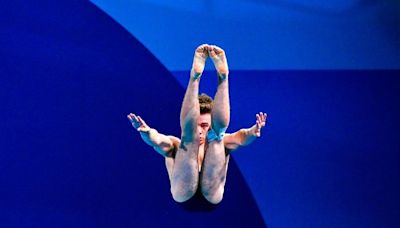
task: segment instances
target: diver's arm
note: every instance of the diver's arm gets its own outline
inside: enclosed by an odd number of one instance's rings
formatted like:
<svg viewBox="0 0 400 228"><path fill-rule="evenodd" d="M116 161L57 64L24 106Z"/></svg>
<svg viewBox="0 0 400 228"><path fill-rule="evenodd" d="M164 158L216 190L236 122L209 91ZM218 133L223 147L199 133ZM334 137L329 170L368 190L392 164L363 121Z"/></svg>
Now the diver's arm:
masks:
<svg viewBox="0 0 400 228"><path fill-rule="evenodd" d="M159 133L156 129L150 128L140 116L136 116L136 115L131 113L127 116L130 121L133 127L140 133L141 137L145 143L152 147L159 153L164 156L171 156L172 153L175 145L177 145L173 142L177 140L180 140L175 137L171 136L169 136Z"/></svg>
<svg viewBox="0 0 400 228"><path fill-rule="evenodd" d="M224 144L227 149L231 151L236 149L240 146L244 146L249 144L251 143L257 138L261 136L261 128L263 128L266 124L266 122L267 114L259 112L261 113L257 114L256 115L256 124L249 128L241 129L238 131L234 133L230 134L226 134L223 139L224 140Z"/></svg>

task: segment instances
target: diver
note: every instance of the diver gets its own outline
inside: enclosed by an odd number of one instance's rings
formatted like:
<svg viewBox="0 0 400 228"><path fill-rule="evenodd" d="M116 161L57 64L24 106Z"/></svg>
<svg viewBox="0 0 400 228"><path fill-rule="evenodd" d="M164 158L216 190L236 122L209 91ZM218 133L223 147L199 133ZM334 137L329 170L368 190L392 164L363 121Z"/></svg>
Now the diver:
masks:
<svg viewBox="0 0 400 228"><path fill-rule="evenodd" d="M225 51L219 47L214 45L202 44L195 51L190 77L181 108L180 118L181 138L159 133L156 129L149 127L141 117L132 113L127 116L133 126L140 134L142 139L159 153L165 157L165 162L170 181L172 197L177 202L183 202L187 201L200 191L206 200L213 204L218 204L223 198L230 153L239 147L247 145L252 142L261 135L261 130L266 124L267 115L261 112L256 115L256 123L249 128L243 129L231 134L225 133L230 121L230 106L228 80L229 72ZM208 56L213 61L218 77L218 85L214 100L206 94L199 95L199 84Z"/></svg>

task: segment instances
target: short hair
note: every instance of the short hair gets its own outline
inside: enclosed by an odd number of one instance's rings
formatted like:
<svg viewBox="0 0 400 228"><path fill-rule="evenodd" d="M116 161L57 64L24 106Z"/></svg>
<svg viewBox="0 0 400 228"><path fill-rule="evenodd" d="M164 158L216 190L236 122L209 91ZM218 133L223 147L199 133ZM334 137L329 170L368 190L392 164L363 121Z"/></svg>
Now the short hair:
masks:
<svg viewBox="0 0 400 228"><path fill-rule="evenodd" d="M202 114L211 113L213 105L213 99L211 97L204 93L203 93L197 98L199 99L200 109L200 114Z"/></svg>

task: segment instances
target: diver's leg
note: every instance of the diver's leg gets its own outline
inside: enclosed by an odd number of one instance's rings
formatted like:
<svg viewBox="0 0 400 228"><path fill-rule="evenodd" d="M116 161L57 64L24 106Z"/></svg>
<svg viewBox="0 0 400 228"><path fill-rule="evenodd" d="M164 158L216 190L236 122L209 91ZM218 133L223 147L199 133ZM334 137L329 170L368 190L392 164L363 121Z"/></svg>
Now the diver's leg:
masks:
<svg viewBox="0 0 400 228"><path fill-rule="evenodd" d="M217 204L221 201L223 197L229 161L230 155L225 155L225 150L223 142L215 140L210 142L206 151L203 165L203 169L201 175L201 190L203 195L210 203Z"/></svg>
<svg viewBox="0 0 400 228"><path fill-rule="evenodd" d="M228 67L227 60L224 50L216 46L212 45L209 48L209 54L214 64L217 71L218 77L218 84L217 91L214 98L214 103L212 111L212 127L218 134L222 130L226 130L229 124L230 118L230 107L229 94L228 79L229 71Z"/></svg>
<svg viewBox="0 0 400 228"><path fill-rule="evenodd" d="M218 74L218 85L216 94L214 99L214 103L212 111L212 128L217 135L217 139L210 142L206 151L201 179L201 189L203 194L208 201L215 204L219 203L222 200L224 189L229 158L225 153L225 147L223 142L221 133L225 132L228 126L230 119L230 106L229 101L228 78L229 72L225 52L220 48L216 46L210 46L209 51L209 55L213 61Z"/></svg>
<svg viewBox="0 0 400 228"><path fill-rule="evenodd" d="M181 132L182 130L181 142L174 158L172 172L170 176L171 188L171 192L175 201L179 202L183 202L191 198L197 190L199 177L198 172L198 159L197 161L199 146L199 140L197 130L197 122L200 114L198 96L200 77L204 69L205 61L208 56L207 45L201 45L196 49L193 62L193 66L191 70L189 83L185 94L181 110L180 118Z"/></svg>

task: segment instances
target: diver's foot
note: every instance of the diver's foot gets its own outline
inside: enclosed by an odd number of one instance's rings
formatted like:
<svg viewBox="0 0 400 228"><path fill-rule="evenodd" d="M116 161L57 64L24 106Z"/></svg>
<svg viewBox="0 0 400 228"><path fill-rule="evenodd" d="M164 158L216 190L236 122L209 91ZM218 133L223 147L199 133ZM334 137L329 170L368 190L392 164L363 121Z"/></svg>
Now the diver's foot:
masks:
<svg viewBox="0 0 400 228"><path fill-rule="evenodd" d="M191 73L191 77L193 77L195 79L199 78L202 74L204 70L206 60L208 57L208 49L209 45L207 44L203 44L196 48L194 56L192 68Z"/></svg>
<svg viewBox="0 0 400 228"><path fill-rule="evenodd" d="M229 72L226 55L225 56L225 51L221 48L217 46L213 45L209 45L208 48L208 53L212 60L216 69L220 80L222 80L226 79L229 73Z"/></svg>

